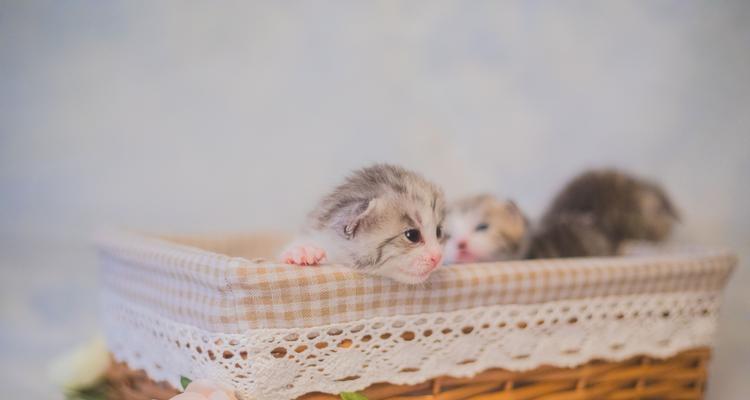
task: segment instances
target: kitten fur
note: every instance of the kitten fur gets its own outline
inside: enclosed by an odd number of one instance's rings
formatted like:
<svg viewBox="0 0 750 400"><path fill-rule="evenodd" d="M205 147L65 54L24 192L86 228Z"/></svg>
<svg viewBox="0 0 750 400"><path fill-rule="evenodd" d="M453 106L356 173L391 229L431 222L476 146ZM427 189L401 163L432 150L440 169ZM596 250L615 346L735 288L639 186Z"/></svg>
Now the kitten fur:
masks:
<svg viewBox="0 0 750 400"><path fill-rule="evenodd" d="M442 245L444 241L441 225L445 214L444 196L440 188L417 174L397 166L385 164L377 164L353 172L345 181L324 198L310 214L300 237L285 250L281 257L284 262L301 265L315 265L324 261L348 266L364 273L385 276L404 283L414 284L425 281L436 268L441 265L443 256ZM418 230L418 240L414 240L414 229Z"/></svg>
<svg viewBox="0 0 750 400"><path fill-rule="evenodd" d="M529 227L528 220L512 200L501 199L489 194L480 194L454 201L448 208L445 226L447 240L445 250L447 263L489 262L522 258L528 241Z"/></svg>
<svg viewBox="0 0 750 400"><path fill-rule="evenodd" d="M541 229L533 233L526 256L533 259L548 258L557 258L591 256L608 256L615 253L614 243L600 230L593 224L593 220L582 215L570 214L572 215L562 215L558 218L552 219Z"/></svg>
<svg viewBox="0 0 750 400"><path fill-rule="evenodd" d="M568 257L614 255L625 240L639 240L659 242L667 239L680 216L663 189L655 183L614 169L587 170L569 182L556 197L543 217L539 228L533 236L529 256L536 258L551 256ZM601 237L606 238L608 244L602 243Z"/></svg>

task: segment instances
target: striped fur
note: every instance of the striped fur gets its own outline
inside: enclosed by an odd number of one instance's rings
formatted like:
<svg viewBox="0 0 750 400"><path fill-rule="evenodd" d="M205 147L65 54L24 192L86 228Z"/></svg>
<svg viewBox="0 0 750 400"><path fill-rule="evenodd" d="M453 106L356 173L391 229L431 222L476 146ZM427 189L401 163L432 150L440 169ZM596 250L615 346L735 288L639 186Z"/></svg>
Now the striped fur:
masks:
<svg viewBox="0 0 750 400"><path fill-rule="evenodd" d="M426 257L442 256L443 235L438 236L445 213L443 192L439 187L415 173L394 165L377 164L353 172L344 182L323 198L309 216L308 223L297 243L309 243L325 250L327 262L347 265L367 273L387 276L406 283L419 283L428 276L414 276L411 272L430 275L425 264ZM422 239L419 243L413 243L406 238L405 231L418 228Z"/></svg>

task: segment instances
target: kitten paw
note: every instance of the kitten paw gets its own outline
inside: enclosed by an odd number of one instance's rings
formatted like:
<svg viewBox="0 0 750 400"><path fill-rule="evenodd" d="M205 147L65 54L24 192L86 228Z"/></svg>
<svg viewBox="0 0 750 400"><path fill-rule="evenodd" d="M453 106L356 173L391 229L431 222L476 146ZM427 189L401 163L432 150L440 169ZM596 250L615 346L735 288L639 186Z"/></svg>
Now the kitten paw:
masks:
<svg viewBox="0 0 750 400"><path fill-rule="evenodd" d="M304 266L320 265L326 257L325 250L318 247L303 245L288 248L287 250L282 253L281 260L285 263Z"/></svg>

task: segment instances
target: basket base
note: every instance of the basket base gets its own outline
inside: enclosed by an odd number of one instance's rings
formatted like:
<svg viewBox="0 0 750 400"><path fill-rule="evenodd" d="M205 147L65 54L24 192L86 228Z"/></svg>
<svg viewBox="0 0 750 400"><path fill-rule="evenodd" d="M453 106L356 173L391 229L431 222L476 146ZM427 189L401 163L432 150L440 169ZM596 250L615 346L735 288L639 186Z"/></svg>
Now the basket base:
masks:
<svg viewBox="0 0 750 400"><path fill-rule="evenodd" d="M670 399L690 400L703 398L707 373L707 363L710 357L710 348L699 348L682 352L665 360L641 356L618 362L596 360L574 368L542 367L530 371L516 372L499 369L488 370L471 378L441 377L416 385L375 384L361 391L370 400L519 400L533 399L537 400L634 399ZM180 392L166 382L154 382L142 371L130 370L126 364L113 362L106 376L111 390L109 398L116 400L166 400ZM298 400L339 400L338 396L320 393L309 393Z"/></svg>

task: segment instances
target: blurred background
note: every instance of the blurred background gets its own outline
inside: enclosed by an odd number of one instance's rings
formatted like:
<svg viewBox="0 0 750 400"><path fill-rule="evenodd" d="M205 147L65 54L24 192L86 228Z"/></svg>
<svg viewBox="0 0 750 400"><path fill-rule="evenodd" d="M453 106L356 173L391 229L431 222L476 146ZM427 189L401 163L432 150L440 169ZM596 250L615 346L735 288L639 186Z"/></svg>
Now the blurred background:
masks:
<svg viewBox="0 0 750 400"><path fill-rule="evenodd" d="M750 272L750 61L750 2L741 1L521 2L225 2L0 2L0 381L6 398L45 399L62 397L45 380L42 369L50 357L91 337L97 329L97 271L90 239L94 229L115 225L169 232L294 230L315 201L351 169L381 160L405 165L442 184L450 198L480 190L511 196L535 218L563 182L585 167L615 165L656 179L666 186L684 214L679 239L732 246L743 258L726 295L709 390L709 399L742 399L750 395Z"/></svg>

